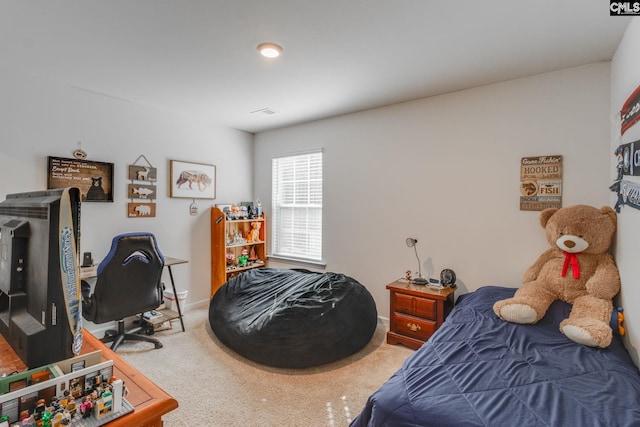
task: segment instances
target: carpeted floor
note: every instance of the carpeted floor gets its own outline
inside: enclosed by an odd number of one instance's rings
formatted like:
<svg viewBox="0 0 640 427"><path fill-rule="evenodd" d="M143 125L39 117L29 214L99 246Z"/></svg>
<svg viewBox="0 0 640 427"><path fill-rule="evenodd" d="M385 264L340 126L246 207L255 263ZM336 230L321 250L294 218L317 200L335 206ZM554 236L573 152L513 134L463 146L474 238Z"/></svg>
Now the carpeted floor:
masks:
<svg viewBox="0 0 640 427"><path fill-rule="evenodd" d="M347 426L363 407L369 395L373 392L397 370L413 350L400 346L389 346L385 342L386 326L380 321L370 343L358 353L335 363L302 370L280 369L259 365L241 357L220 343L213 333L208 323L208 307L188 310L185 316L186 333L181 332L179 322L174 322L172 329L154 334L164 343L164 348L155 350L149 343L126 342L117 350L121 356L177 399L179 408L163 417L165 427L196 426L296 426Z"/></svg>

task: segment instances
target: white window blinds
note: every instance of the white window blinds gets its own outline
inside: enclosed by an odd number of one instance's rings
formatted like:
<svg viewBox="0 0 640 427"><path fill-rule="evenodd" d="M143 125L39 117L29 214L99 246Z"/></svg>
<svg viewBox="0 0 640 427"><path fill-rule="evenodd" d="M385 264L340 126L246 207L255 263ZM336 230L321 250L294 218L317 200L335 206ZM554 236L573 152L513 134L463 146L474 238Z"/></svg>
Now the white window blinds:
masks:
<svg viewBox="0 0 640 427"><path fill-rule="evenodd" d="M272 255L279 256L320 261L322 257L322 152L316 152L279 157L272 160Z"/></svg>

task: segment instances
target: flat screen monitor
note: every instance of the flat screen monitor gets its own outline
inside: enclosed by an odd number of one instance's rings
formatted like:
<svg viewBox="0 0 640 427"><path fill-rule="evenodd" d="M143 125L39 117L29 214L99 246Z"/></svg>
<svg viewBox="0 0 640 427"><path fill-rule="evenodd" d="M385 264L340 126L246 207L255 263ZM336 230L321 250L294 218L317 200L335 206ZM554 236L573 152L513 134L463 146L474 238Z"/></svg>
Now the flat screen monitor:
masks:
<svg viewBox="0 0 640 427"><path fill-rule="evenodd" d="M80 350L82 325L81 320L79 272L80 202L80 192L76 187L51 190L11 194L0 204L0 332L16 353L29 368L34 368L71 357Z"/></svg>

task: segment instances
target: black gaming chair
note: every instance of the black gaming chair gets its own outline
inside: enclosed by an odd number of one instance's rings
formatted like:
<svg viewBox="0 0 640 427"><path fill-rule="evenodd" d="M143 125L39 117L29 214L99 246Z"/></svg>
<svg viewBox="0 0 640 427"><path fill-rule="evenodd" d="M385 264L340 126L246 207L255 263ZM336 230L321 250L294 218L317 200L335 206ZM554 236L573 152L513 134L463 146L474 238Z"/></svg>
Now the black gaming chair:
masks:
<svg viewBox="0 0 640 427"><path fill-rule="evenodd" d="M164 262L164 258L152 233L138 233L121 234L113 238L110 251L97 268L97 277L93 294L90 296L91 288L88 283L82 281L82 313L84 318L97 324L118 320L118 330L107 330L102 341L106 343L112 342L111 349L115 351L123 340L139 340L154 343L156 348L161 348L162 344L157 339L138 333L145 329L141 317L137 327L132 330L125 331L124 319L155 309L162 303L163 289L161 278Z"/></svg>

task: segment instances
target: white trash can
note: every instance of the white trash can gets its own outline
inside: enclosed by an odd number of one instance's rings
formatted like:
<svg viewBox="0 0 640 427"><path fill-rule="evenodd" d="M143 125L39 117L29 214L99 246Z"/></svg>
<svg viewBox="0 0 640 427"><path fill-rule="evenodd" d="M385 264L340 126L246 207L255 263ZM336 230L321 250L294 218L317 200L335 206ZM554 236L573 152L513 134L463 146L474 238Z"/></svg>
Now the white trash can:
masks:
<svg viewBox="0 0 640 427"><path fill-rule="evenodd" d="M165 289L163 295L164 293L164 300L166 308L172 310L177 311L178 309L176 305L176 299L172 289ZM188 290L178 288L176 289L178 302L180 305L181 312L184 312L184 302L188 295Z"/></svg>

